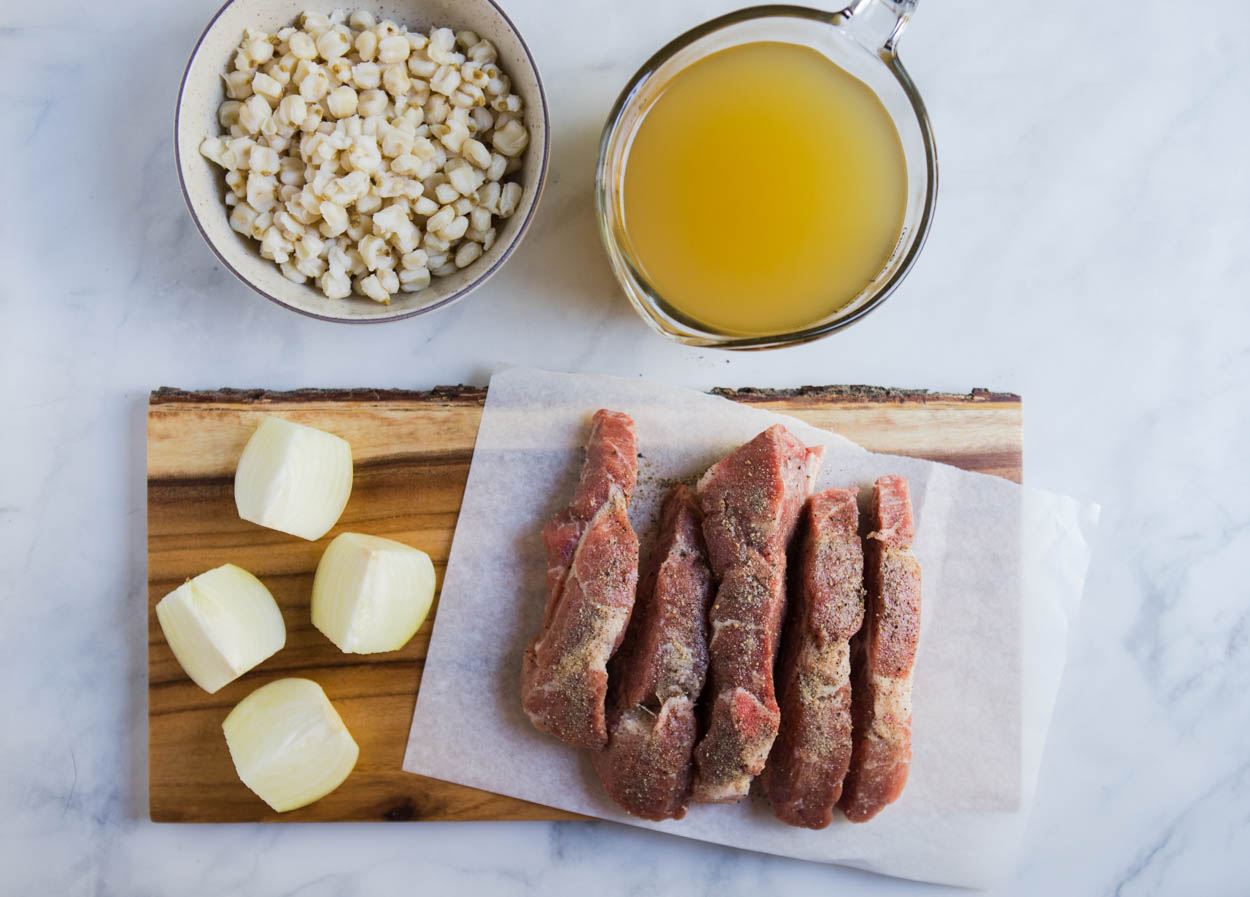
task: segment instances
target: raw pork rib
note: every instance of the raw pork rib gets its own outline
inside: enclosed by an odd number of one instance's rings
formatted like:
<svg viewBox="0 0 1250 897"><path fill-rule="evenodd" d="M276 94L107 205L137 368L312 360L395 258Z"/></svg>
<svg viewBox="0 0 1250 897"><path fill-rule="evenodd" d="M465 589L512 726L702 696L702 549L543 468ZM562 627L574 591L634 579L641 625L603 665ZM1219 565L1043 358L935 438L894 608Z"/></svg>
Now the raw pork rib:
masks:
<svg viewBox="0 0 1250 897"><path fill-rule="evenodd" d="M594 757L598 774L608 795L631 814L654 820L684 817L690 797L692 774L692 753L697 735L695 707L707 673L707 612L714 591L701 531L702 516L689 486L676 486L667 496L662 509L659 536L621 649L611 663L612 690L608 710L609 741L606 749Z"/></svg>
<svg viewBox="0 0 1250 897"><path fill-rule="evenodd" d="M839 804L851 822L866 822L899 797L906 783L911 755L911 706L912 674L919 632L921 603L921 576L919 566L909 547L915 533L908 484L903 476L887 476L876 480L872 502L872 530L866 541L867 610L864 627L853 642L853 684L852 691L853 755Z"/></svg>
<svg viewBox="0 0 1250 897"><path fill-rule="evenodd" d="M777 818L792 825L818 829L829 826L852 755L850 639L862 625L864 613L863 584L863 552L858 532L857 488L830 489L813 496L807 506L797 593L791 602L778 672L778 699L783 725L769 756L763 779Z"/></svg>
<svg viewBox="0 0 1250 897"><path fill-rule="evenodd" d="M623 413L602 410L595 412L581 476L569 506L549 522L542 532L548 560L548 595L541 632L524 652L521 680L522 704L533 725L572 745L596 749L606 745L605 699L608 661L620 643L631 613L638 574L638 541L626 515L637 477L636 443L633 420Z"/></svg>
<svg viewBox="0 0 1250 897"><path fill-rule="evenodd" d="M696 749L695 801L733 802L747 795L752 778L761 771L778 731L779 713L774 693L773 670L785 606L786 547L817 471L824 449L806 447L781 425L775 425L710 468L698 482L698 495L705 518L703 527L712 568L719 585L710 616L710 702L707 731Z"/></svg>

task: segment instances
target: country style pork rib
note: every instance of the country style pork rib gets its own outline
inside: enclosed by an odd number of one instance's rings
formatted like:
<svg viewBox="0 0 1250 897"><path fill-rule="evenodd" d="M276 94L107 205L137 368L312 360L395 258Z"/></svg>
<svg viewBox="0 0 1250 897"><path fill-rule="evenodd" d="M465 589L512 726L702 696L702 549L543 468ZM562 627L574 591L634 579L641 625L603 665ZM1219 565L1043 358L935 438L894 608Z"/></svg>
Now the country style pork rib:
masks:
<svg viewBox="0 0 1250 897"><path fill-rule="evenodd" d="M911 706L912 674L919 632L921 603L921 576L919 566L910 549L914 526L907 479L898 475L878 478L873 491L870 531L865 546L867 595L865 624L853 643L852 719L853 723L853 753L839 805L851 822L866 822L899 797L906 783L911 755Z"/></svg>
<svg viewBox="0 0 1250 897"><path fill-rule="evenodd" d="M773 426L710 468L697 484L710 562L719 585L710 614L710 703L707 730L696 749L695 801L733 802L747 795L752 778L761 771L778 731L779 713L774 693L773 668L785 606L786 547L824 451L806 447L781 425Z"/></svg>
<svg viewBox="0 0 1250 897"><path fill-rule="evenodd" d="M607 662L620 643L632 609L638 574L638 541L626 513L637 479L637 452L633 420L625 414L600 409L594 415L581 476L568 507L549 522L542 532L548 561L548 595L541 631L524 653L521 680L522 704L533 725L575 746L598 749L606 744L605 696L607 687Z"/></svg>
<svg viewBox="0 0 1250 897"><path fill-rule="evenodd" d="M595 756L596 769L608 795L631 814L654 820L684 817L690 797L692 777L692 753L698 732L695 709L707 673L707 612L714 592L701 530L702 519L691 488L676 485L664 500L657 544L648 565L623 645L610 664L611 688L608 711L609 742L606 749Z"/></svg>
<svg viewBox="0 0 1250 897"><path fill-rule="evenodd" d="M863 552L858 532L857 488L829 489L813 496L807 506L796 593L792 595L777 674L782 728L772 748L763 776L776 817L792 825L818 829L829 826L852 755L850 639L862 625L864 613L863 582Z"/></svg>

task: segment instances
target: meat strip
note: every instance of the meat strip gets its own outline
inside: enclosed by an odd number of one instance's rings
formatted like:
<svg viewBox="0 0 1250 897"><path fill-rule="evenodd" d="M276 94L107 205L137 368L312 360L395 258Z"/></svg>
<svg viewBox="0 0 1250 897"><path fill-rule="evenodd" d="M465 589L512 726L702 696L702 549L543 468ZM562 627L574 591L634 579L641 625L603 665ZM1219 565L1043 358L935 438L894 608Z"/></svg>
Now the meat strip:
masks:
<svg viewBox="0 0 1250 897"><path fill-rule="evenodd" d="M778 667L777 685L782 727L768 758L763 778L776 817L792 825L818 829L829 826L852 755L850 639L862 625L864 613L863 584L863 552L858 532L857 488L829 489L813 496L807 505L797 589L788 611L788 622Z"/></svg>
<svg viewBox="0 0 1250 897"><path fill-rule="evenodd" d="M548 561L548 594L541 632L528 647L523 658L521 688L523 708L535 726L574 746L599 749L607 743L605 700L607 685L607 662L620 643L632 609L638 574L638 541L626 513L637 479L636 441L633 420L623 413L600 410L593 417L584 466L570 504L546 525L542 533Z"/></svg>
<svg viewBox="0 0 1250 897"><path fill-rule="evenodd" d="M630 814L653 820L684 817L690 798L692 778L692 753L698 732L695 708L707 674L707 614L714 590L701 530L702 519L692 488L676 485L663 503L658 539L641 586L625 640L610 665L611 690L608 713L608 748L594 756L596 768L607 794Z"/></svg>
<svg viewBox="0 0 1250 897"><path fill-rule="evenodd" d="M853 641L852 688L853 752L839 805L852 822L866 822L899 797L907 781L911 752L911 700L913 669L918 640L921 606L921 572L910 546L915 533L907 478L891 475L876 480L872 500L870 531L865 544L867 601L865 625Z"/></svg>
<svg viewBox="0 0 1250 897"><path fill-rule="evenodd" d="M786 548L824 451L806 447L781 425L768 429L710 468L698 482L698 496L705 518L703 527L712 568L719 585L709 616L711 634L709 646L711 686L707 730L695 751L696 769L693 798L703 802L733 802L747 795L753 777L761 771L778 730L779 714L774 692L773 670L785 605Z"/></svg>

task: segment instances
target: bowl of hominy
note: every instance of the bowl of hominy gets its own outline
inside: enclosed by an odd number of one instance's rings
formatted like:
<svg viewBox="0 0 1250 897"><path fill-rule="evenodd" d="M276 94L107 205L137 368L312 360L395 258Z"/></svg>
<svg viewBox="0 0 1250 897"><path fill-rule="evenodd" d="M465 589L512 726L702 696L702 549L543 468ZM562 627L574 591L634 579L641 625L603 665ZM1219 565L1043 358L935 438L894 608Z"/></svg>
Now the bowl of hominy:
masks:
<svg viewBox="0 0 1250 897"><path fill-rule="evenodd" d="M175 120L175 155L184 197L199 231L226 268L263 296L289 309L324 320L353 323L384 322L428 313L463 297L492 276L515 250L534 216L547 173L549 122L545 93L535 62L515 26L492 0L406 0L347 6L313 0L230 0L209 22L191 55L180 89Z"/></svg>

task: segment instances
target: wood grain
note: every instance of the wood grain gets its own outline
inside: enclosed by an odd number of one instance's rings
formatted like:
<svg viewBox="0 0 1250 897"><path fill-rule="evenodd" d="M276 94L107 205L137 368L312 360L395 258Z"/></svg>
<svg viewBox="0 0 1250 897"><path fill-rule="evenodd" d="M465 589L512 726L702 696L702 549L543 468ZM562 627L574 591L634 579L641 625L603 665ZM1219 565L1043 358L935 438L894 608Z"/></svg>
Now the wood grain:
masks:
<svg viewBox="0 0 1250 897"><path fill-rule="evenodd" d="M575 819L566 812L402 772L402 759L436 607L417 635L402 651L362 657L342 654L309 624L308 604L313 573L325 545L341 531L360 531L391 537L423 549L433 558L440 584L466 480L485 392L474 387L444 387L426 392L383 390L304 390L282 394L247 389L194 393L162 388L151 395L148 420L149 812L154 822ZM859 387L818 387L784 392L757 390L720 391L729 398L778 410L839 433L871 449L928 458L1021 481L1021 403L1017 396L980 391L960 396ZM270 811L236 776L219 726L231 708L256 687L285 676L313 677L326 691L361 747L358 766L343 786L314 805L282 815ZM338 433L352 443L356 477L351 499L338 525L320 541L308 542L240 521L233 502L233 470L248 436L267 413ZM186 678L165 641L154 614L154 604L188 578L225 562L237 563L260 577L277 598L289 632L284 650L212 696Z"/></svg>

